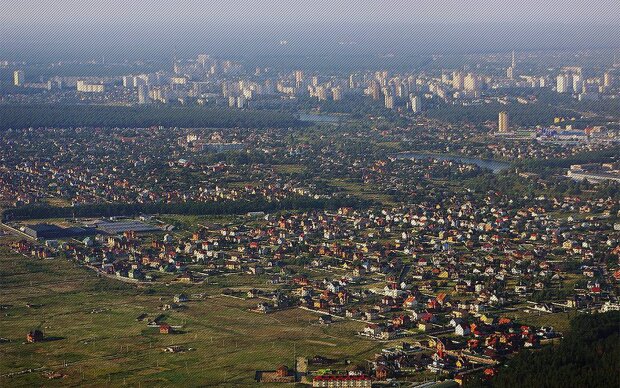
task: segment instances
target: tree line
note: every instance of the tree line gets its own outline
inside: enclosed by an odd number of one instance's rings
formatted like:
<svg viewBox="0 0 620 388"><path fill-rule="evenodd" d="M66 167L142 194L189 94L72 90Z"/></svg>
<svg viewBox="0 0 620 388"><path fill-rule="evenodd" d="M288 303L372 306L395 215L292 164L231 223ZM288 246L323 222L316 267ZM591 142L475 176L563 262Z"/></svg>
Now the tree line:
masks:
<svg viewBox="0 0 620 388"><path fill-rule="evenodd" d="M301 126L305 124L289 113L270 110L251 111L198 107L136 106L117 106L62 104L1 104L0 109L0 130L46 127L134 127L139 128L155 126L196 128L205 127L229 128L236 127L259 128L276 127L281 128Z"/></svg>
<svg viewBox="0 0 620 388"><path fill-rule="evenodd" d="M499 111L508 111L511 125L525 126L546 125L553 124L554 117L560 117L569 116L574 114L564 109L554 106L542 104L517 104L503 105L499 103L488 103L490 104L472 105L465 106L457 105L444 105L437 109L427 111L427 116L431 118L436 119L454 124L469 123L476 125L489 121L497 121Z"/></svg>
<svg viewBox="0 0 620 388"><path fill-rule="evenodd" d="M343 207L363 208L374 205L371 201L354 198L313 199L299 196L276 201L268 201L264 199L249 201L197 202L173 203L123 203L101 204L88 204L69 207L57 207L46 205L27 205L22 207L5 210L4 215L4 220L84 217L134 216L141 214L171 214L194 215L218 215L241 214L257 211L270 212L286 210L298 210L321 209L333 210Z"/></svg>

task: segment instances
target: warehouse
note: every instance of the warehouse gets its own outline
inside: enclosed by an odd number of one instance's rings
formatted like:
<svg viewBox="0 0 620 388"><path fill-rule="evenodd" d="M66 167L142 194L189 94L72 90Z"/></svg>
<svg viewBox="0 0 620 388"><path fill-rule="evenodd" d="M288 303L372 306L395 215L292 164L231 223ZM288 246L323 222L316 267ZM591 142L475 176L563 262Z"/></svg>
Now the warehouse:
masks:
<svg viewBox="0 0 620 388"><path fill-rule="evenodd" d="M155 232L159 232L163 229L135 220L131 220L115 221L115 222L104 220L99 220L91 224L95 227L100 231L111 235L120 234L125 232L132 231L138 233Z"/></svg>
<svg viewBox="0 0 620 388"><path fill-rule="evenodd" d="M57 225L41 223L42 224L37 224L22 226L20 230L32 237L38 239L51 239L66 238L79 237L93 234L94 230L90 229L75 227L67 228L63 228Z"/></svg>

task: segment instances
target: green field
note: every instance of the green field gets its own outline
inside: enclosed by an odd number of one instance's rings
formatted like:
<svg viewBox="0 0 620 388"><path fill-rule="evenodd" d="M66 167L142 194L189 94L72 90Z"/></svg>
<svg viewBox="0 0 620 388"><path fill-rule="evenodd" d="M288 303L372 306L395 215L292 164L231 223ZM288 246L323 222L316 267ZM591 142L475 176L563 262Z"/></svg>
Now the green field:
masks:
<svg viewBox="0 0 620 388"><path fill-rule="evenodd" d="M366 184L353 181L354 180L336 179L329 180L329 184L345 190L350 194L361 199L375 201L385 205L394 205L395 203L392 197L387 194L377 193L376 188L371 185Z"/></svg>
<svg viewBox="0 0 620 388"><path fill-rule="evenodd" d="M345 320L326 327L317 325L317 315L297 308L266 315L247 311L258 302L221 296L216 285L136 287L118 281L98 278L94 273L59 259L42 261L16 255L3 246L0 250L0 304L5 306L0 321L0 336L9 340L0 344L0 386L38 386L43 385L100 386L104 385L159 386L243 386L253 383L254 371L260 369L274 369L281 364L293 365L294 356L309 356L320 355L343 361L347 358L361 363L378 349L379 343L362 340L352 341L353 335L364 324ZM181 326L181 334L164 335L135 318L144 313L151 319L163 313L165 322ZM191 295L207 294L203 297L195 296L183 309L163 311L159 307L172 301L172 296L181 292ZM33 344L24 344L26 334L37 327L51 340ZM174 354L163 352L163 348L170 345L180 345L194 350ZM44 372L59 372L66 377L50 380L44 376ZM9 378L6 374L25 370L32 370ZM8 237L0 237L0 243L7 244Z"/></svg>

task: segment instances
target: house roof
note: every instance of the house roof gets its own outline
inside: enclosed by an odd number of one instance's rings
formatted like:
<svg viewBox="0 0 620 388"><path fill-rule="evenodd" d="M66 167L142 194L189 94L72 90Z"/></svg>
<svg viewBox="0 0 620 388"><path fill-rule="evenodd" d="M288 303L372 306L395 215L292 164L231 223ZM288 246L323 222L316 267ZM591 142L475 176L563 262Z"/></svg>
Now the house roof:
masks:
<svg viewBox="0 0 620 388"><path fill-rule="evenodd" d="M363 375L323 375L319 376L315 376L312 381L371 381L370 377Z"/></svg>

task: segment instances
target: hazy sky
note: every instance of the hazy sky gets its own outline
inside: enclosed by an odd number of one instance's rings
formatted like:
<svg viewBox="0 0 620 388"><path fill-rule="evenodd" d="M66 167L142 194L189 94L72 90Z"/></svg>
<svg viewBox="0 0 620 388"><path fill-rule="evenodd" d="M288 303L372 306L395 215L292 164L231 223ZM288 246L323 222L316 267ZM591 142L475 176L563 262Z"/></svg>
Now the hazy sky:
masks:
<svg viewBox="0 0 620 388"><path fill-rule="evenodd" d="M617 24L620 13L620 0L416 0L221 0L103 0L99 1L85 0L0 0L0 22L10 24L38 23L53 24L76 23L80 18L103 24L112 24L142 21L151 22L166 20L174 24L203 22L221 24L251 24L335 22L375 22L380 24L401 23L440 23L445 22L476 23L494 21L563 23L575 24L612 23Z"/></svg>
<svg viewBox="0 0 620 388"><path fill-rule="evenodd" d="M295 55L361 53L419 53L578 48L620 48L620 0L366 0L98 0L0 0L0 58L62 58L91 56L125 58L170 57L173 52L183 55L193 55L199 52L227 55ZM283 40L290 42L284 47L277 43Z"/></svg>

